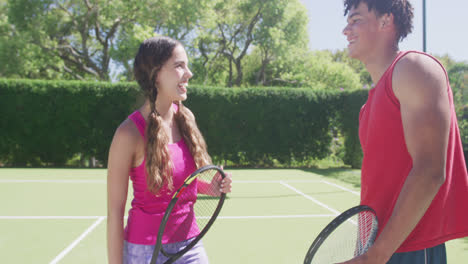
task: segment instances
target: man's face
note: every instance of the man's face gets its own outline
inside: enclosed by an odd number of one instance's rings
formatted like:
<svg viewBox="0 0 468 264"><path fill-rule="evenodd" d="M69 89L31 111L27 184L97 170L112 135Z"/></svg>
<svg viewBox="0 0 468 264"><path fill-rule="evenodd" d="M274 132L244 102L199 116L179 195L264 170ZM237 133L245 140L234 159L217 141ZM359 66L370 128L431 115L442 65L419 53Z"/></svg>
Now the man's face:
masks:
<svg viewBox="0 0 468 264"><path fill-rule="evenodd" d="M378 36L381 21L376 15L374 10L369 11L367 4L362 2L356 7L354 7L349 11L347 19L347 26L344 28L343 33L347 38L348 42L348 53L350 57L358 59L362 61L366 56L370 52L374 49L376 40Z"/></svg>

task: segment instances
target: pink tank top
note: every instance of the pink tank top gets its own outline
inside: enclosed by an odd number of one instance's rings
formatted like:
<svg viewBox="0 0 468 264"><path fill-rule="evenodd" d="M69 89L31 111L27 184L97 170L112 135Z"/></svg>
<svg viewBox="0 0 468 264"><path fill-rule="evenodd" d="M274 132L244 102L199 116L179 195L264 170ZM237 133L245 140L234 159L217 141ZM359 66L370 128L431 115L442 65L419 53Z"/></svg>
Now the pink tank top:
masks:
<svg viewBox="0 0 468 264"><path fill-rule="evenodd" d="M137 167L130 169L130 176L133 187L134 195L128 215L128 219L124 236L125 240L131 243L147 245L155 245L160 223L174 192L182 185L184 180L192 173L196 170L196 165L192 156L188 148L183 139L178 142L168 145L173 168L172 173L174 188L170 192L167 186L163 186L160 192L157 196L148 191L146 180L146 170L145 163L146 159ZM184 192L173 211L165 228L165 232L162 239L163 244L183 241L191 238L199 234L199 230L196 221L193 207L197 196L197 186L195 181ZM145 138L146 123L145 120L139 111L135 111L128 117L134 122L143 138ZM174 106L177 112L177 105Z"/></svg>
<svg viewBox="0 0 468 264"><path fill-rule="evenodd" d="M399 102L393 93L392 84L392 73L397 61L409 52L401 52L381 78L375 88L370 90L366 104L362 107L360 115L359 134L361 145L364 153L362 166L361 203L371 206L376 210L379 221L380 229L385 226L392 212L401 189L412 167L412 159L406 147L404 136ZM453 95L447 78L448 92L451 109L451 121L447 151L446 180L423 217L397 251L402 252L419 250L435 246L451 239L468 236L468 177L463 155L463 151L453 101ZM427 56L426 53L415 52Z"/></svg>

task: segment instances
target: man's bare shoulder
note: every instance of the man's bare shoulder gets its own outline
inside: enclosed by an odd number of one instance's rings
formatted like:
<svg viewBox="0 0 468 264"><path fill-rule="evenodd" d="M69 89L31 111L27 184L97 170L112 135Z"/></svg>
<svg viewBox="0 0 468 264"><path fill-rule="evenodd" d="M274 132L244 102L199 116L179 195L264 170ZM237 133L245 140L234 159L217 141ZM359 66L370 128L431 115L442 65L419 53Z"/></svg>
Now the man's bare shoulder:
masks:
<svg viewBox="0 0 468 264"><path fill-rule="evenodd" d="M438 94L446 90L447 86L447 81L445 72L441 65L435 60L429 56L417 53L409 53L399 60L395 66L393 73L392 80L393 87L392 87L396 97L401 100L405 100L405 98L412 100Z"/></svg>

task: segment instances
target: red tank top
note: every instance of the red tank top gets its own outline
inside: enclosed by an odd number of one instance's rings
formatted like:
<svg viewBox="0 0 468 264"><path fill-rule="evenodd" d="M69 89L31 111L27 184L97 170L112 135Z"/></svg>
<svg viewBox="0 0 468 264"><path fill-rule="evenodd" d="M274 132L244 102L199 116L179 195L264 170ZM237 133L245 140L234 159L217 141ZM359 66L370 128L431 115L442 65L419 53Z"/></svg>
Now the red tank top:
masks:
<svg viewBox="0 0 468 264"><path fill-rule="evenodd" d="M397 57L381 78L375 87L369 91L368 99L361 110L359 120L359 136L363 152L361 188L361 204L369 205L375 209L380 223L380 231L385 226L392 213L394 207L405 180L412 168L412 160L405 143L399 102L393 93L392 84L392 75L394 67L398 60L410 52L414 52L428 56L435 60L443 67L436 59L427 54L415 51L399 52ZM451 120L447 152L446 179L427 211L416 227L396 252L413 251L435 246L452 239L468 236L468 178L458 126L453 101L453 96L446 73L451 113Z"/></svg>

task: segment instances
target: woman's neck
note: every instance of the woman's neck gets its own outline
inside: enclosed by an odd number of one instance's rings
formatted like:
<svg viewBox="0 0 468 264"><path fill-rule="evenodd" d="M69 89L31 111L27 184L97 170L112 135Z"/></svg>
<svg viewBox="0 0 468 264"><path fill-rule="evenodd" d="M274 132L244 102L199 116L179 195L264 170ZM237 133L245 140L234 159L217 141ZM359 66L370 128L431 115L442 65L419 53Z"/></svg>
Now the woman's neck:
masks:
<svg viewBox="0 0 468 264"><path fill-rule="evenodd" d="M159 114L164 121L171 121L173 117L173 111L169 111L172 109L172 102L166 101L160 101L156 100L156 105L155 103L157 113ZM145 102L139 109L145 119L146 120L147 120L149 115L151 112L151 105L148 99Z"/></svg>

